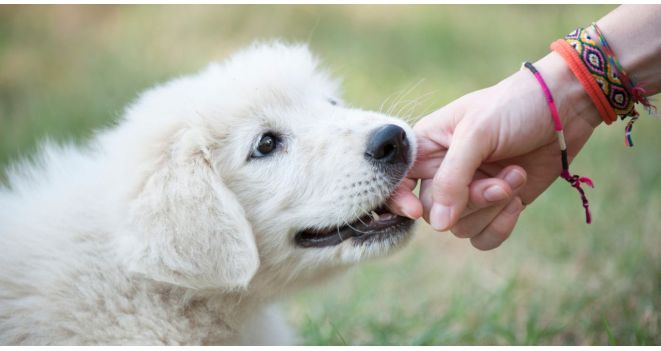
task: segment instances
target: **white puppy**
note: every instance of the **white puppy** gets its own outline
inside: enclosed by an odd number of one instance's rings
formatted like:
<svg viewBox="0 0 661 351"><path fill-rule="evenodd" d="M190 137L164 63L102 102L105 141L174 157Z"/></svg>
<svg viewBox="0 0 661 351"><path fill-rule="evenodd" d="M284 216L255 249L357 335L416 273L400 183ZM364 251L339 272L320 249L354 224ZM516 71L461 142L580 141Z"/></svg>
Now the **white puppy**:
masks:
<svg viewBox="0 0 661 351"><path fill-rule="evenodd" d="M403 122L378 113L345 107L337 100L337 84L317 68L316 61L305 47L272 44L249 47L221 64L212 64L198 74L179 78L145 92L114 127L98 133L87 147L45 145L35 163L25 162L8 170L9 188L0 188L0 344L284 344L296 342L280 317L269 307L275 298L298 287L323 279L358 261L391 252L405 242L413 221L387 213L384 203L412 163L415 147L410 128Z"/></svg>

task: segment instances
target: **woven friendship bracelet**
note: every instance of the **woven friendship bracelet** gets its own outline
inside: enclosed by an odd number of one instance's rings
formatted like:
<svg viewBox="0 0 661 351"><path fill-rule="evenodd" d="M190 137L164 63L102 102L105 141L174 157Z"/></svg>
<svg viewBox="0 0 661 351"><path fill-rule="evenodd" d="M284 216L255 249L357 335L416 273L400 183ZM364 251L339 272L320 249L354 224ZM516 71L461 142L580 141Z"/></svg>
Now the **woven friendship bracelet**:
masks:
<svg viewBox="0 0 661 351"><path fill-rule="evenodd" d="M641 84L638 84L627 74L617 58L602 32L595 22L591 26L599 37L601 46L611 62L615 67L618 77L623 83L625 87L631 94L634 103L639 103L643 105L650 114L654 114L655 107L651 103L647 97L654 94L655 92L646 90ZM634 115L638 115L636 111Z"/></svg>
<svg viewBox="0 0 661 351"><path fill-rule="evenodd" d="M619 80L627 91L632 92L635 85L626 73L616 57L608 42L603 34L597 24L593 22L590 28L592 28L599 38L600 45L607 57L609 61L613 67L614 72Z"/></svg>
<svg viewBox="0 0 661 351"><path fill-rule="evenodd" d="M635 109L635 103L641 103L650 114L655 115L655 108L646 97L653 94L634 82L621 65L603 33L595 22L588 29L578 28L563 38L576 52L586 71L591 75L595 83L601 90L606 100L612 109L613 113L603 106L603 102L595 96L592 84L583 81L580 72L580 68L572 67L570 55L563 56L576 76L581 82L597 107L602 118L608 125L614 115L619 116L623 119L631 117L625 128L625 145L632 147L633 143L631 135L633 125L639 117L639 113ZM553 49L561 54L561 49Z"/></svg>
<svg viewBox="0 0 661 351"><path fill-rule="evenodd" d="M600 46L596 40L584 28L578 28L565 36L565 40L576 50L584 65L588 69L592 76L603 92L616 115L623 116L630 116L637 115L634 106L634 101L631 95L630 90L626 84L630 82L628 78L622 79L622 75L617 68L614 57L608 53L612 53L609 46Z"/></svg>
<svg viewBox="0 0 661 351"><path fill-rule="evenodd" d="M591 27L598 37L602 48L613 68L617 76L631 96L632 104L641 103L649 114L654 115L656 107L651 103L647 97L648 96L653 94L642 87L642 85L636 84L630 76L625 71L623 67L620 63L601 30L596 23L592 23ZM622 120L628 116L632 117L625 128L625 144L630 147L634 146L631 136L633 125L639 117L639 113L633 107L629 114L621 115Z"/></svg>
<svg viewBox="0 0 661 351"><path fill-rule="evenodd" d="M569 163L567 150L567 146L563 130L563 126L556 106L550 90L541 75L531 63L526 61L522 66L530 70L538 82L542 90L550 110L553 119L554 125L560 148L561 154L561 171L560 176L579 192L582 201L582 205L585 210L586 221L589 225L591 222L591 213L590 213L588 200L584 190L582 189L581 184L583 183L591 187L595 187L591 179L587 177L581 177L577 175L572 175L569 171Z"/></svg>

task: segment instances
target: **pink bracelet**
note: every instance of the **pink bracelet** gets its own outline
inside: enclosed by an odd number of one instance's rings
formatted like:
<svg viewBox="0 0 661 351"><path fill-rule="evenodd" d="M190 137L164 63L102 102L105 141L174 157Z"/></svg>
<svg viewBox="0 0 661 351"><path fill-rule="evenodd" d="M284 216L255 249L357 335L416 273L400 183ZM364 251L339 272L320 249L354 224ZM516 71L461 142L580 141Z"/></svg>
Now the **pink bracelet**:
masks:
<svg viewBox="0 0 661 351"><path fill-rule="evenodd" d="M569 182L571 186L577 189L581 197L582 203L585 210L586 221L589 225L591 222L591 213L590 213L588 200L584 190L583 190L580 183L584 183L594 188L594 184L590 178L586 177L581 177L577 175L571 175L569 171L569 164L567 151L567 147L564 135L562 122L561 122L558 111L550 91L541 75L531 63L526 61L522 66L531 71L541 87L549 107L554 123L554 128L556 132L561 152L561 163L562 169L560 175L562 178Z"/></svg>

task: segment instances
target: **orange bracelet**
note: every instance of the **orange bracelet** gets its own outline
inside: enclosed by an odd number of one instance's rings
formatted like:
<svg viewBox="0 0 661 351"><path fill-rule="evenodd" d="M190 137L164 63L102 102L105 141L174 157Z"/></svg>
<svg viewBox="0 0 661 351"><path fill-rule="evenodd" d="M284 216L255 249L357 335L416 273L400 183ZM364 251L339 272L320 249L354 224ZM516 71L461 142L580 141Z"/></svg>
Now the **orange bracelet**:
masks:
<svg viewBox="0 0 661 351"><path fill-rule="evenodd" d="M589 95L597 109L603 121L608 125L617 119L616 115L610 104L593 77L584 65L577 53L568 42L562 39L559 39L552 43L550 47L551 49L561 55L575 76L583 86L587 94Z"/></svg>

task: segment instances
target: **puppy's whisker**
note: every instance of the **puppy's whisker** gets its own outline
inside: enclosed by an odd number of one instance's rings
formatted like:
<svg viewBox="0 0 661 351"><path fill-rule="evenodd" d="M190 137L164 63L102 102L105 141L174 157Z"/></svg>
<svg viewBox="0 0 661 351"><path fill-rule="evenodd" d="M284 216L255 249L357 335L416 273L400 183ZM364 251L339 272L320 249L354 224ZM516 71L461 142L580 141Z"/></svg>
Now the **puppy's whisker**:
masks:
<svg viewBox="0 0 661 351"><path fill-rule="evenodd" d="M388 102L390 102L390 100L401 95L406 88L402 88L402 89L396 91L387 96L381 104L379 110L379 112L384 113L383 109Z"/></svg>
<svg viewBox="0 0 661 351"><path fill-rule="evenodd" d="M385 114L389 114L393 108L394 105L395 107L400 99L401 99L407 88L403 88L390 95L384 102L384 105L387 101L390 104L387 111L385 111Z"/></svg>
<svg viewBox="0 0 661 351"><path fill-rule="evenodd" d="M408 113L411 109L415 107L415 105L420 100L416 99L412 99L410 100L406 100L402 101L402 105L400 107L396 112L395 115L400 117Z"/></svg>
<svg viewBox="0 0 661 351"><path fill-rule="evenodd" d="M411 121L407 121L411 124L415 124L418 121L423 117L431 113L438 108L436 107L431 107L434 103L433 99L432 101L431 101L425 105L425 107L421 109L421 113L412 117Z"/></svg>
<svg viewBox="0 0 661 351"><path fill-rule="evenodd" d="M361 206L359 206L360 211L366 215L364 216L368 216L374 218L374 217L372 213L373 212L375 211L369 211L364 208ZM358 219L362 224L366 225L368 225L361 220L362 217Z"/></svg>
<svg viewBox="0 0 661 351"><path fill-rule="evenodd" d="M362 224L366 226L368 225L364 222L363 222L361 218L359 218L358 221Z"/></svg>
<svg viewBox="0 0 661 351"><path fill-rule="evenodd" d="M339 237L341 241L345 240L343 239L341 234L340 227L339 225L336 225L336 230Z"/></svg>
<svg viewBox="0 0 661 351"><path fill-rule="evenodd" d="M391 115L393 111L397 108L398 105L404 97L404 96L400 94L395 99L391 104L387 111L386 112L387 115Z"/></svg>
<svg viewBox="0 0 661 351"><path fill-rule="evenodd" d="M392 111L396 109L398 104L404 99L415 89L424 81L424 78L419 80L403 92L398 98L395 103L391 106L386 114L391 115Z"/></svg>
<svg viewBox="0 0 661 351"><path fill-rule="evenodd" d="M392 100L393 98L395 102L392 104L396 105L398 100L404 97L407 92L405 92L411 88L409 87L405 87L403 88L398 90L392 93L383 101L379 110L379 112L383 112L384 105L385 105ZM392 105L391 103L389 111L390 110L392 109Z"/></svg>
<svg viewBox="0 0 661 351"><path fill-rule="evenodd" d="M355 228L345 221L344 220L344 224L356 232L363 234L367 234L370 232L361 231Z"/></svg>
<svg viewBox="0 0 661 351"><path fill-rule="evenodd" d="M418 98L408 100L402 102L407 102L406 104L402 106L396 115L401 117L402 115L406 115L413 112L420 104L422 102L430 97L430 95L436 92L435 90L431 90L431 91L425 93L417 97Z"/></svg>
<svg viewBox="0 0 661 351"><path fill-rule="evenodd" d="M321 16L317 16L315 23L309 33L307 37L306 43L310 44L312 38L315 33L320 21Z"/></svg>
<svg viewBox="0 0 661 351"><path fill-rule="evenodd" d="M426 79L422 78L419 80L410 87L401 95L401 99L407 98L409 95L411 93Z"/></svg>
<svg viewBox="0 0 661 351"><path fill-rule="evenodd" d="M360 211L366 215L372 215L369 213L365 210L364 209L359 207ZM363 225L367 225L366 223L362 221L362 217L365 217L363 216L362 216L357 219L357 220L363 224Z"/></svg>

